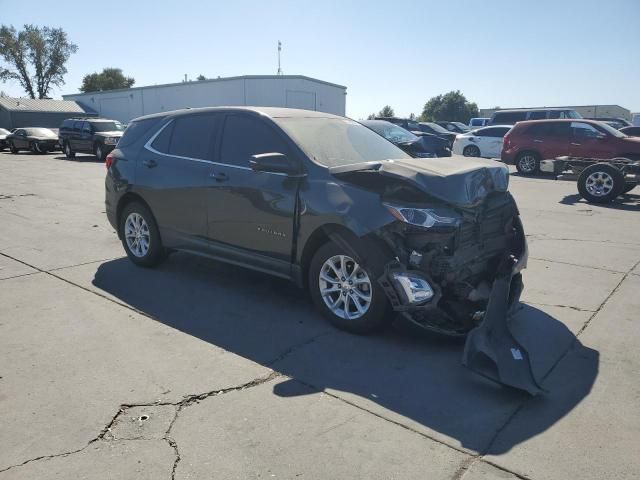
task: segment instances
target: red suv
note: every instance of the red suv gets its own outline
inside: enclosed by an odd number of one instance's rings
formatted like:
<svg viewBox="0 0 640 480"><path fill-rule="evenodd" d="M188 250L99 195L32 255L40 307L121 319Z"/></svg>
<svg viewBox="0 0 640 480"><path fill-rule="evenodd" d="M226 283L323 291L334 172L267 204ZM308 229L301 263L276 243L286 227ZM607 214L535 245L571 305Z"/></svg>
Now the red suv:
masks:
<svg viewBox="0 0 640 480"><path fill-rule="evenodd" d="M630 137L602 122L582 119L559 119L518 122L505 136L501 155L502 161L508 164L515 164L517 169L521 174L528 175L534 174L539 171L540 160L551 159L561 156L583 157L609 159L616 157L625 157L635 160L640 158L640 137Z"/></svg>

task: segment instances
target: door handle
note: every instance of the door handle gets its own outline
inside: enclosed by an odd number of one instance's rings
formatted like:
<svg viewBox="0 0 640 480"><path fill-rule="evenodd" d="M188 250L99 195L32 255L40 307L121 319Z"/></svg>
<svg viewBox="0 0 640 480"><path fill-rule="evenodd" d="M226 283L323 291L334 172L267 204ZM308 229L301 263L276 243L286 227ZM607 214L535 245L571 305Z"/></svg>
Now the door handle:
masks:
<svg viewBox="0 0 640 480"><path fill-rule="evenodd" d="M157 166L157 162L155 160L151 159L147 159L142 162L145 167L149 168L153 168Z"/></svg>
<svg viewBox="0 0 640 480"><path fill-rule="evenodd" d="M228 181L228 177L226 173L222 172L213 172L208 176L218 182Z"/></svg>

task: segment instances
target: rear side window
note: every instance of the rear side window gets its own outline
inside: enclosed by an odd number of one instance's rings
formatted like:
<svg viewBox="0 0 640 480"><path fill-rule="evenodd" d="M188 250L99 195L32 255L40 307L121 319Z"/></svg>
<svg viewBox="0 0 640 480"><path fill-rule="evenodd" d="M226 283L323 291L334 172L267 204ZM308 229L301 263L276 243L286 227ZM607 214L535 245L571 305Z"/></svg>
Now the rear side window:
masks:
<svg viewBox="0 0 640 480"><path fill-rule="evenodd" d="M509 128L503 127L495 127L491 128L487 128L479 130L476 133L477 136L490 137L503 137L509 130Z"/></svg>
<svg viewBox="0 0 640 480"><path fill-rule="evenodd" d="M212 159L212 151L213 143L217 134L220 115L212 114L203 114L199 115L190 115L179 117L174 120L168 152L172 155L197 159Z"/></svg>
<svg viewBox="0 0 640 480"><path fill-rule="evenodd" d="M528 119L531 120L535 120L546 119L547 117L547 112L545 111L533 111L529 113L529 115Z"/></svg>
<svg viewBox="0 0 640 480"><path fill-rule="evenodd" d="M520 121L524 121L526 118L527 112L498 112L494 114L492 124L500 124L502 123L507 124L512 124Z"/></svg>
<svg viewBox="0 0 640 480"><path fill-rule="evenodd" d="M132 144L147 133L154 127L159 125L165 119L162 117L154 117L146 119L134 121L129 124L122 137L118 142L118 148L123 148Z"/></svg>
<svg viewBox="0 0 640 480"><path fill-rule="evenodd" d="M221 162L231 165L247 167L253 155L267 153L279 153L288 154L288 149L285 141L275 129L259 118L247 115L231 115L226 118L223 136L221 152Z"/></svg>

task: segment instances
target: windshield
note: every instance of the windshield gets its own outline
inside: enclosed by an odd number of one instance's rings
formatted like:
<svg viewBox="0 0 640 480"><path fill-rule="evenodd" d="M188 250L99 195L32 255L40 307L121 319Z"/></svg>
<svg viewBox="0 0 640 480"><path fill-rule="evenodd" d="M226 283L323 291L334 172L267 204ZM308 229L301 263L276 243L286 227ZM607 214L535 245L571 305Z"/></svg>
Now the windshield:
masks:
<svg viewBox="0 0 640 480"><path fill-rule="evenodd" d="M25 130L28 136L36 136L49 137L56 138L57 136L54 132L48 129L44 128L29 128Z"/></svg>
<svg viewBox="0 0 640 480"><path fill-rule="evenodd" d="M449 134L450 132L436 123L428 122L427 122L420 124L426 126L433 130L435 132L441 134Z"/></svg>
<svg viewBox="0 0 640 480"><path fill-rule="evenodd" d="M468 126L460 122L450 122L452 123L458 127L458 128L464 132L468 132L470 130Z"/></svg>
<svg viewBox="0 0 640 480"><path fill-rule="evenodd" d="M371 129L391 142L396 144L403 143L412 143L418 141L419 137L399 126L386 122L366 121L362 124Z"/></svg>
<svg viewBox="0 0 640 480"><path fill-rule="evenodd" d="M605 130L608 133L614 136L620 138L628 136L614 128L608 124L604 122L600 122L600 128Z"/></svg>
<svg viewBox="0 0 640 480"><path fill-rule="evenodd" d="M95 132L103 132L120 131L124 131L122 123L113 121L115 122L96 122L91 124Z"/></svg>
<svg viewBox="0 0 640 480"><path fill-rule="evenodd" d="M318 163L328 167L347 165L356 163L410 158L406 153L371 130L356 122L345 118L311 118L290 117L273 119L302 149L308 156Z"/></svg>

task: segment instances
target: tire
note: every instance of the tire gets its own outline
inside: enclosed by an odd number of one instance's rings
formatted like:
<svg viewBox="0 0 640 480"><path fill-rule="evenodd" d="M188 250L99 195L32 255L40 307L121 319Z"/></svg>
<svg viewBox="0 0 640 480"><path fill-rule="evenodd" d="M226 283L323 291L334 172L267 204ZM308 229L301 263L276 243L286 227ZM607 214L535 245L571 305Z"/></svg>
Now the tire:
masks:
<svg viewBox="0 0 640 480"><path fill-rule="evenodd" d="M625 186L624 175L616 168L611 165L603 163L587 166L580 174L577 183L579 194L586 200L591 203L609 203L618 196L623 193Z"/></svg>
<svg viewBox="0 0 640 480"><path fill-rule="evenodd" d="M63 146L63 148L66 158L70 159L75 158L76 153L72 150L70 145L69 142L65 142Z"/></svg>
<svg viewBox="0 0 640 480"><path fill-rule="evenodd" d="M473 145L467 145L463 150L463 156L470 157L480 157L481 155L480 149L477 146Z"/></svg>
<svg viewBox="0 0 640 480"><path fill-rule="evenodd" d="M161 263L165 259L166 255L155 219L147 207L138 202L130 202L123 209L120 220L119 232L122 243L126 253L130 260L137 265L144 267L153 267ZM138 235L137 241L131 236ZM144 248L144 238L148 247Z"/></svg>
<svg viewBox="0 0 640 480"><path fill-rule="evenodd" d="M308 284L311 296L316 307L337 328L354 333L367 334L379 330L392 320L392 311L384 291L377 281L377 276L371 273L370 267L360 265L359 270L353 271L357 262L344 249L332 242L329 242L320 247L314 255L310 263ZM346 276L337 278L337 273L341 272L342 265L346 270ZM321 274L326 278L335 279L336 283L331 283L321 279ZM323 297L322 289L330 290L334 288L339 290L328 293ZM355 301L365 310L359 314ZM353 284L349 284L349 274L354 274ZM332 309L328 304L334 301L338 305ZM334 269L329 267L329 262L333 263Z"/></svg>
<svg viewBox="0 0 640 480"><path fill-rule="evenodd" d="M13 154L15 154L19 153L19 149L15 147L15 146L12 141L9 145L10 152Z"/></svg>
<svg viewBox="0 0 640 480"><path fill-rule="evenodd" d="M515 161L515 165L518 172L522 175L534 175L539 172L540 162L540 158L538 154L534 152L529 151L525 151L518 154Z"/></svg>
<svg viewBox="0 0 640 480"><path fill-rule="evenodd" d="M106 156L104 152L104 148L100 143L96 143L95 147L94 148L94 152L96 157L99 161L104 162Z"/></svg>

